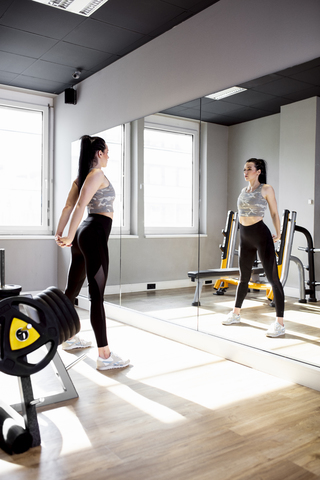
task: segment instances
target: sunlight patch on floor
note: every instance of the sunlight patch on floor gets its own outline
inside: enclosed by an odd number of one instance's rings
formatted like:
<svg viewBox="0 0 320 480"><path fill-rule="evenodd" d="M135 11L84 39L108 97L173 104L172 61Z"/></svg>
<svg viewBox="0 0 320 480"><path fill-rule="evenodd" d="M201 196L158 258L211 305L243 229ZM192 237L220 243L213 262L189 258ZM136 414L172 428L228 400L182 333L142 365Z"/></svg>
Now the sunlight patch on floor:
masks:
<svg viewBox="0 0 320 480"><path fill-rule="evenodd" d="M91 443L79 419L71 407L62 407L47 411L38 416L39 426L44 429L48 423L54 424L56 429L58 430L61 437L61 450L60 455L68 455L72 453L81 451L92 447ZM46 441L43 437L41 443L44 448L46 447Z"/></svg>
<svg viewBox="0 0 320 480"><path fill-rule="evenodd" d="M109 392L113 393L119 398L128 403L134 407L147 414L159 421L166 424L171 424L179 422L186 421L186 419L184 416L160 403L150 399L136 392L131 388L125 385L119 384L110 388L109 387Z"/></svg>

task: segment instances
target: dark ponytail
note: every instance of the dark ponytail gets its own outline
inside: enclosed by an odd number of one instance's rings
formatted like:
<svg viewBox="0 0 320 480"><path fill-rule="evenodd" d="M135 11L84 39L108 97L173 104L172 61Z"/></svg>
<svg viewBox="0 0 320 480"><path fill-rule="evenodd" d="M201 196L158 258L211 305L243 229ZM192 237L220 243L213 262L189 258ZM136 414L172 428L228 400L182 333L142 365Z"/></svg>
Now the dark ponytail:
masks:
<svg viewBox="0 0 320 480"><path fill-rule="evenodd" d="M106 144L103 138L97 137L90 137L89 135L85 135L81 137L81 144L79 160L78 173L78 179L77 177L79 192L89 172L94 165L95 156L97 151L104 151L106 147Z"/></svg>
<svg viewBox="0 0 320 480"><path fill-rule="evenodd" d="M252 158L248 160L247 161L247 162L254 163L257 170L261 170L261 172L258 179L261 184L266 184L267 182L267 168L265 160L262 159Z"/></svg>

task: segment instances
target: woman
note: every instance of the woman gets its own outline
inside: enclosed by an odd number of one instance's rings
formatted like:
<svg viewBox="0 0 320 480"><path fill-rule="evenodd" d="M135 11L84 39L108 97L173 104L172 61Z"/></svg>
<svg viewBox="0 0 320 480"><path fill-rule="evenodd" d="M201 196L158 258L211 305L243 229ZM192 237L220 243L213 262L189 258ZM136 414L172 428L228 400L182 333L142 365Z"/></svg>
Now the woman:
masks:
<svg viewBox="0 0 320 480"><path fill-rule="evenodd" d="M98 348L97 369L102 370L124 367L129 365L129 360L123 360L115 354L110 351L107 340L106 321L104 307L104 291L107 280L109 263L108 248L108 240L112 226L113 212L113 205L115 194L113 187L102 171L108 162L108 148L104 140L99 137L82 136L81 141L81 147L79 161L78 177L73 183L59 221L55 238L57 245L62 248L71 246L71 264L69 269L67 287L65 293L68 298L74 303L87 276L91 304L90 317ZM67 350L89 347L92 342L87 342L76 336L61 344L63 349ZM62 235L71 215L71 219L67 236ZM88 211L88 216L80 225L86 206Z"/></svg>
<svg viewBox="0 0 320 480"><path fill-rule="evenodd" d="M240 312L243 302L248 290L248 285L257 251L267 278L273 289L274 299L276 310L276 319L265 334L271 337L277 337L285 334L284 319L284 292L278 274L274 245L280 238L280 223L274 189L266 183L266 165L264 160L252 158L246 162L244 169L244 176L249 185L241 191L238 200L238 206L240 229L240 253L239 257L240 279L236 292L235 306L233 310L222 323L228 325L240 322ZM276 234L271 236L270 231L263 221L264 214L268 205Z"/></svg>

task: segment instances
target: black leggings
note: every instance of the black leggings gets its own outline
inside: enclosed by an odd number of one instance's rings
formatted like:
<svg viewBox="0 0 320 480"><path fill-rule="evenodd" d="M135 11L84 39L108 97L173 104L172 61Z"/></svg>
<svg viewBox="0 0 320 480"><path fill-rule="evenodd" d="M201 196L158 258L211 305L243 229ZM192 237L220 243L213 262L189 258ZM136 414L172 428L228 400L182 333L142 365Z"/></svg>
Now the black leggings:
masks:
<svg viewBox="0 0 320 480"><path fill-rule="evenodd" d="M268 281L272 286L277 317L283 317L284 313L284 294L282 285L279 279L273 240L270 231L263 221L260 221L247 227L240 224L240 254L239 259L240 277L240 281L237 288L236 295L235 307L240 309L248 291L248 283L250 280L252 268L256 257L256 253L258 253Z"/></svg>
<svg viewBox="0 0 320 480"><path fill-rule="evenodd" d="M65 294L73 303L78 295L87 276L88 280L89 294L91 303L90 310L90 320L96 338L97 346L100 347L108 346L106 326L106 319L104 307L104 291L107 280L109 264L108 241L112 225L112 218L98 214L90 214L81 224L77 230L71 249L71 262L68 275L68 279Z"/></svg>

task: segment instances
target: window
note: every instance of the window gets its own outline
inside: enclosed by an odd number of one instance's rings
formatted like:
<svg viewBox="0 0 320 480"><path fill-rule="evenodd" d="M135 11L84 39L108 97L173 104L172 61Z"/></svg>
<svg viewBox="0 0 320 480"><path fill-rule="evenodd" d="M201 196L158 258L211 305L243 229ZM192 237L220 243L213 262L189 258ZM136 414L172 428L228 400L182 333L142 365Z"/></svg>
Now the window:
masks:
<svg viewBox="0 0 320 480"><path fill-rule="evenodd" d="M109 148L109 159L107 167L103 170L106 176L112 184L116 193L116 198L114 204L114 213L112 230L112 234L130 234L129 215L130 209L129 205L130 197L130 154L128 146L130 143L129 141L130 129L129 125L122 125L91 135L102 137L106 142ZM77 176L78 163L80 148L80 140L72 143L72 182ZM85 212L85 217L87 216L87 212Z"/></svg>
<svg viewBox="0 0 320 480"><path fill-rule="evenodd" d="M2 102L0 106L0 234L40 234L51 233L49 210L49 188L48 145L48 107L28 104L20 104L13 102L6 104Z"/></svg>
<svg viewBox="0 0 320 480"><path fill-rule="evenodd" d="M144 210L145 234L193 234L198 232L198 204L199 190L198 186L199 158L198 146L199 142L199 133L198 124L187 120L177 119L156 115L147 118L144 131Z"/></svg>

